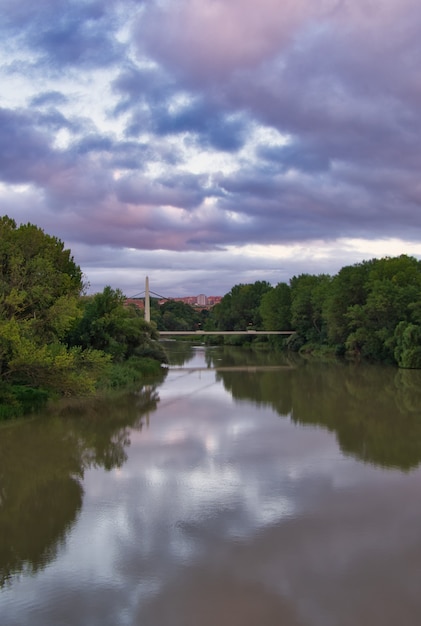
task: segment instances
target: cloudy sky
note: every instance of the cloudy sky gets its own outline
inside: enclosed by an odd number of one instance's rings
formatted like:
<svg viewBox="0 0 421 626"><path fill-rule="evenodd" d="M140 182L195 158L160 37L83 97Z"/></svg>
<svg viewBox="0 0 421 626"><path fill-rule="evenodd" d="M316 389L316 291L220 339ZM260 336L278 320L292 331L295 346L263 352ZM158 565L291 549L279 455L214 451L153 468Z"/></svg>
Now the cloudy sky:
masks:
<svg viewBox="0 0 421 626"><path fill-rule="evenodd" d="M419 145L421 118L421 5L418 0L31 0L0 0L0 212L15 218L18 223L30 221L63 240L83 269L92 293L109 284L131 296L143 291L147 274L153 291L163 295L224 295L234 284L266 280L274 285L301 272L335 274L342 266L375 257L405 253L421 257L421 154Z"/></svg>

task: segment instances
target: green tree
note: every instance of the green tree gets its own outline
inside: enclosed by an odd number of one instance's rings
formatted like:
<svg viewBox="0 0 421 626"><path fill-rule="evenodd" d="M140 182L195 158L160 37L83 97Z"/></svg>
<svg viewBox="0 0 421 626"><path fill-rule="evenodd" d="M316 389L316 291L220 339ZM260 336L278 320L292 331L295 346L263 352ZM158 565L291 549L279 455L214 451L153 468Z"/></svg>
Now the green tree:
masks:
<svg viewBox="0 0 421 626"><path fill-rule="evenodd" d="M421 326L403 321L402 321L395 327L394 337L395 347L394 352L394 356L399 367L409 369L421 369Z"/></svg>
<svg viewBox="0 0 421 626"><path fill-rule="evenodd" d="M267 330L276 330L278 331L291 329L291 289L288 284L281 282L274 288L264 293L261 300L260 311L264 329Z"/></svg>
<svg viewBox="0 0 421 626"><path fill-rule="evenodd" d="M16 416L24 410L39 408L40 403L53 394L78 395L92 393L101 381L110 378L111 364L132 361L126 371L118 371L117 381L137 381L144 371L154 371L166 357L153 326L145 322L140 312L134 307L125 307L123 294L108 287L97 296L80 298L84 288L81 269L60 240L44 233L42 229L30 224L17 226L15 221L6 216L0 218L0 418Z"/></svg>
<svg viewBox="0 0 421 626"><path fill-rule="evenodd" d="M290 282L291 288L291 321L292 327L305 342L314 342L322 343L326 341L327 331L324 316L324 307L328 295L331 282L331 277L323 274L319 275L302 274L297 277L293 277Z"/></svg>
<svg viewBox="0 0 421 626"><path fill-rule="evenodd" d="M110 286L106 286L103 291L92 296L85 297L82 302L82 315L74 324L67 336L67 342L70 347L79 347L84 350L88 349L99 350L110 356L115 363L123 362L132 357L152 357L162 362L166 360L164 352L156 340L158 339L158 334L153 325L146 322L138 308L134 306L125 306L125 295L118 289L114 290Z"/></svg>
<svg viewBox="0 0 421 626"><path fill-rule="evenodd" d="M349 307L365 304L367 296L368 290L367 282L372 262L364 262L351 266L347 266L341 269L337 275L333 277L324 307L324 316L326 321L328 334L328 340L331 345L336 345L344 347L349 333L349 320L347 316Z"/></svg>
<svg viewBox="0 0 421 626"><path fill-rule="evenodd" d="M103 353L93 350L82 351L76 348L68 350L63 343L56 341L48 343L41 342L34 334L30 323L13 320L0 320L0 345L1 379L3 383L3 394L5 383L20 388L30 387L36 389L42 389L66 395L83 395L94 391L97 379L105 372L109 360ZM6 388L6 397L10 394ZM0 386L0 399L2 392Z"/></svg>
<svg viewBox="0 0 421 626"><path fill-rule="evenodd" d="M0 402L2 416L17 414L24 405L29 409L28 398L33 397L33 406L38 406L39 397L45 398L45 391L65 394L90 392L94 389L96 378L106 366L107 359L104 355L94 351L68 350L62 340L78 315L78 300L83 289L82 272L60 240L46 234L39 228L31 224L17 226L14 220L6 216L0 218Z"/></svg>
<svg viewBox="0 0 421 626"><path fill-rule="evenodd" d="M364 303L350 305L344 317L348 323L349 334L346 340L346 346L349 351L356 352L369 359L394 362L395 358L394 350L396 341L394 334L397 326L402 322L409 322L416 313L414 306L419 300L419 295L421 287L421 264L415 258L403 255L399 257L376 260L371 261L365 287L367 296Z"/></svg>
<svg viewBox="0 0 421 626"><path fill-rule="evenodd" d="M267 281L257 281L252 284L239 284L234 286L229 293L224 296L219 304L212 309L211 316L215 321L218 330L245 330L252 328L257 330L262 328L262 320L260 307L263 296L273 288Z"/></svg>
<svg viewBox="0 0 421 626"><path fill-rule="evenodd" d="M188 304L181 301L172 300L168 300L160 306L158 325L158 330L179 331L190 330L188 331L199 329L201 326L202 318L200 312L198 311Z"/></svg>
<svg viewBox="0 0 421 626"><path fill-rule="evenodd" d="M0 218L0 319L5 320L15 319L21 321L30 321L33 332L38 336L48 341L61 338L71 324L76 311L77 300L83 289L82 274L80 267L75 263L70 252L59 239L46 234L39 228L29 223L18 227L15 221L6 216Z"/></svg>

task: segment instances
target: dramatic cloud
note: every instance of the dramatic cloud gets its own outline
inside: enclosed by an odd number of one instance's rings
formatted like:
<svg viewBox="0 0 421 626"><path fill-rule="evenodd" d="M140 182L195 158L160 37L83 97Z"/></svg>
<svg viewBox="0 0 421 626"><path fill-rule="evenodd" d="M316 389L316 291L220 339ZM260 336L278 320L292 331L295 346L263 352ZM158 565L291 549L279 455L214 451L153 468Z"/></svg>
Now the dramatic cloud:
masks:
<svg viewBox="0 0 421 626"><path fill-rule="evenodd" d="M4 0L0 20L1 79L0 112L0 213L37 224L70 246L94 292L109 283L130 295L141 290L147 273L156 291L167 295L224 294L236 283L267 279L274 284L302 271L335 273L344 265L385 254L421 254L420 185L421 152L418 147L421 123L420 38L421 6L414 0L326 0L316 3L306 0L211 0L39 0Z"/></svg>

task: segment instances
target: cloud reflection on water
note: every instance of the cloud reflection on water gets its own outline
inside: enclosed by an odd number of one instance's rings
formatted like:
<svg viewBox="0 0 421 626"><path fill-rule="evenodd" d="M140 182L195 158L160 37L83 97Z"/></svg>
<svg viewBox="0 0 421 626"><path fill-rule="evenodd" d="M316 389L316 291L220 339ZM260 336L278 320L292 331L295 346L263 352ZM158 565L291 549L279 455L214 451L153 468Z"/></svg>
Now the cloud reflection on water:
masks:
<svg viewBox="0 0 421 626"><path fill-rule="evenodd" d="M418 626L421 610L417 584L421 558L419 494L421 471L387 471L343 455L332 432L310 424L293 423L288 415L281 417L271 402L235 400L224 381L212 369L184 375L171 369L159 392L160 400L145 429L131 431L126 463L106 473L100 468L87 471L83 483L85 492L82 513L59 557L34 579L24 578L5 594L6 608L0 611L15 626L31 612L31 625L89 623L104 626L209 626L256 626L351 626L368 623L372 626ZM236 387L242 372L234 372L228 381Z"/></svg>

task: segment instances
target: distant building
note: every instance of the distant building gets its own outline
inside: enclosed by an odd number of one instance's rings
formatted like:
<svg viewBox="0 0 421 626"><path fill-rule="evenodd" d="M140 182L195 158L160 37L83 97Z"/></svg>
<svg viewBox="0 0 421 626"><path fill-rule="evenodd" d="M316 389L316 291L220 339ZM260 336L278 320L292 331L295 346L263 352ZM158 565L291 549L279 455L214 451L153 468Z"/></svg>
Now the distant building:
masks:
<svg viewBox="0 0 421 626"><path fill-rule="evenodd" d="M182 302L189 305L193 307L210 308L221 301L222 296L211 296L207 297L205 294L201 294L197 296L192 296L178 297L167 299L162 299L158 300L158 304L162 305L170 300L177 302ZM126 298L125 305L134 305L140 309L144 310L144 298Z"/></svg>
<svg viewBox="0 0 421 626"><path fill-rule="evenodd" d="M220 303L222 299L222 296L208 296L207 299L207 305L210 307Z"/></svg>
<svg viewBox="0 0 421 626"><path fill-rule="evenodd" d="M144 300L139 298L126 298L124 303L126 306L133 305L140 309L144 310Z"/></svg>
<svg viewBox="0 0 421 626"><path fill-rule="evenodd" d="M171 298L169 299L178 302L182 302L191 306L195 306L197 303L197 297L195 296L188 296L184 297L179 297Z"/></svg>

